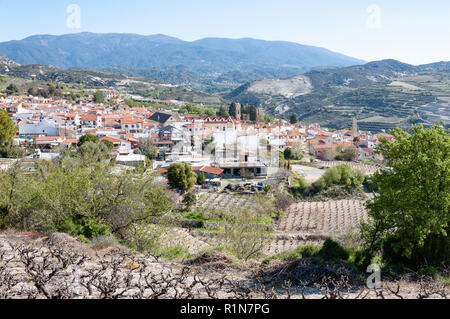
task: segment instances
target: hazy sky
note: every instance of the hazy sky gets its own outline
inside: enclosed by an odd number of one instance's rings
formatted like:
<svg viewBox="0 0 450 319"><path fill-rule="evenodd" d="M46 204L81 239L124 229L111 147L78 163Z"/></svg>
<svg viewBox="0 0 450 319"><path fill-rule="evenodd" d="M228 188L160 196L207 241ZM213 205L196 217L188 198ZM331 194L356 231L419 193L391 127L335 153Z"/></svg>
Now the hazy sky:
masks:
<svg viewBox="0 0 450 319"><path fill-rule="evenodd" d="M381 0L377 1L351 0L216 0L43 0L36 1L23 0L0 0L0 41L17 40L36 34L61 34L88 31L102 33L114 32L121 33L136 33L146 35L160 33L190 41L206 37L225 37L236 38L249 37L268 40L283 40L324 47L328 49L366 60L375 60L391 58L414 64L427 63L450 59L450 0ZM80 10L79 29L76 12L70 4L76 4Z"/></svg>

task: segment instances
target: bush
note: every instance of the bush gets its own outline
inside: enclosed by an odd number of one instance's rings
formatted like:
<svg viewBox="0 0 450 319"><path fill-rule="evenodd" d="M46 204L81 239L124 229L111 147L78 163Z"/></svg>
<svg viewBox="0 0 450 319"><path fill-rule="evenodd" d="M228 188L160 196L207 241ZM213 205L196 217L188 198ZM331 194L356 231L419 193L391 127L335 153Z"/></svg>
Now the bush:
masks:
<svg viewBox="0 0 450 319"><path fill-rule="evenodd" d="M21 158L25 156L26 155L26 151L24 149L17 147L1 147L0 150L0 157L9 158Z"/></svg>
<svg viewBox="0 0 450 319"><path fill-rule="evenodd" d="M320 179L312 184L312 193L316 193L324 190L334 185L341 185L349 187L356 187L360 186L364 182L366 177L361 171L352 169L347 165L344 164L328 169Z"/></svg>
<svg viewBox="0 0 450 319"><path fill-rule="evenodd" d="M316 246L311 244L306 244L308 245L300 246L293 251L279 254L271 256L263 260L262 264L267 264L269 261L274 260L293 260L298 259L315 257L319 252L320 248Z"/></svg>
<svg viewBox="0 0 450 319"><path fill-rule="evenodd" d="M326 238L326 239L323 245L317 255L326 261L330 261L332 262L342 260L347 260L349 257L349 252L341 245L337 242L333 240L330 238Z"/></svg>
<svg viewBox="0 0 450 319"><path fill-rule="evenodd" d="M438 276L439 272L436 268L432 266L428 266L428 267L421 268L418 273L419 273L419 275L432 278L436 278Z"/></svg>
<svg viewBox="0 0 450 319"><path fill-rule="evenodd" d="M85 241L102 235L110 235L108 227L96 221L92 218L77 215L66 219L60 224L59 224L57 229L58 231L67 233L71 235L76 236Z"/></svg>
<svg viewBox="0 0 450 319"><path fill-rule="evenodd" d="M358 269L362 271L366 271L367 267L372 263L373 263L372 256L367 250L363 249L357 249L359 250L354 250L350 251L348 261L355 265Z"/></svg>
<svg viewBox="0 0 450 319"><path fill-rule="evenodd" d="M293 179L291 183L291 187L295 188L295 189L300 191L301 192L302 192L308 188L309 186L304 177L303 176L299 176L298 178Z"/></svg>

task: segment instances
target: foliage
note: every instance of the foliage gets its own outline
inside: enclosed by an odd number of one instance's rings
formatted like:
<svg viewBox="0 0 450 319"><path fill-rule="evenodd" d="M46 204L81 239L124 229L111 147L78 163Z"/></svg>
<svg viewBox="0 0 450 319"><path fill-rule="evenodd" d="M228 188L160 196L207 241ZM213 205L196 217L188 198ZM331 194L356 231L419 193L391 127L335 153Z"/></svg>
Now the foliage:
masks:
<svg viewBox="0 0 450 319"><path fill-rule="evenodd" d="M179 189L184 192L187 191L193 187L197 180L197 175L193 172L192 168L189 164L185 163L174 163L169 167L167 175L168 179L169 185L173 188Z"/></svg>
<svg viewBox="0 0 450 319"><path fill-rule="evenodd" d="M77 146L79 147L83 145L84 143L89 142L98 143L99 139L97 136L90 134L86 134L82 136L81 136L78 142Z"/></svg>
<svg viewBox="0 0 450 319"><path fill-rule="evenodd" d="M186 194L183 199L182 202L185 206L186 208L186 210L190 210L191 207L194 206L197 200L196 195L190 192Z"/></svg>
<svg viewBox="0 0 450 319"><path fill-rule="evenodd" d="M202 171L197 177L197 183L198 185L202 185L205 184L206 180L205 174Z"/></svg>
<svg viewBox="0 0 450 319"><path fill-rule="evenodd" d="M252 258L254 258L260 255L265 245L268 240L265 229L261 224L254 223L255 217L249 211L245 210L237 213L235 218L226 225L225 232L225 237L227 240L226 248L238 258L246 261Z"/></svg>
<svg viewBox="0 0 450 319"><path fill-rule="evenodd" d="M320 250L316 255L327 261L333 262L336 261L343 260L347 260L349 257L349 252L341 245L337 242L330 238L326 238L326 239Z"/></svg>
<svg viewBox="0 0 450 319"><path fill-rule="evenodd" d="M301 160L304 156L304 155L300 149L296 148L288 148L290 147L286 148L284 152L284 156L286 159L295 160Z"/></svg>
<svg viewBox="0 0 450 319"><path fill-rule="evenodd" d="M320 179L312 184L313 188L313 191L318 192L326 189L333 185L343 185L349 187L356 187L361 186L365 179L365 175L361 171L352 169L347 165L344 164L328 169Z"/></svg>
<svg viewBox="0 0 450 319"><path fill-rule="evenodd" d="M171 206L163 188L153 180L153 176L133 173L111 174L111 166L89 160L90 165L81 165L77 157L66 156L56 165L46 161L36 163L36 172L26 172L21 169L20 163L5 172L0 172L0 216L2 227L7 227L45 233L60 231L85 239L93 238L99 235L112 233L124 239L131 226L146 223L153 217L163 215Z"/></svg>
<svg viewBox="0 0 450 319"><path fill-rule="evenodd" d="M191 257L191 255L182 246L176 245L178 246L169 247L162 249L161 253L161 257L165 259L170 261L178 259L187 259Z"/></svg>
<svg viewBox="0 0 450 319"><path fill-rule="evenodd" d="M13 139L16 134L18 129L13 120L11 119L6 111L0 109L0 145L10 145Z"/></svg>
<svg viewBox="0 0 450 319"><path fill-rule="evenodd" d="M382 138L382 143L377 150L384 158L390 169L375 173L372 179L373 186L377 189L376 197L367 204L370 221L362 225L363 236L370 251L382 250L384 259L389 262L406 264L416 268L422 265L438 265L442 262L448 263L450 248L448 236L449 228L450 178L450 139L448 130L436 125L426 130L421 126L414 126L410 135L399 128L390 132L395 138L394 142Z"/></svg>
<svg viewBox="0 0 450 319"><path fill-rule="evenodd" d="M10 84L6 89L6 93L9 95L13 95L18 93L19 91L19 90L16 85L12 84Z"/></svg>
<svg viewBox="0 0 450 319"><path fill-rule="evenodd" d="M298 259L314 257L317 255L320 250L321 249L317 246L311 244L307 244L307 245L297 247L294 251L287 252L271 256L263 260L262 263L265 264L272 260L283 260Z"/></svg>
<svg viewBox="0 0 450 319"><path fill-rule="evenodd" d="M153 145L153 139L151 138L139 138L137 147L144 152L148 159L149 158L151 160L155 159L157 156L159 151L157 147Z"/></svg>
<svg viewBox="0 0 450 319"><path fill-rule="evenodd" d="M109 151L111 151L114 147L114 143L111 142L107 140L102 140L101 143L102 143L106 146Z"/></svg>
<svg viewBox="0 0 450 319"><path fill-rule="evenodd" d="M356 161L358 158L358 149L353 145L347 147L343 147L339 146L336 151L336 153L335 160L344 161Z"/></svg>
<svg viewBox="0 0 450 319"><path fill-rule="evenodd" d="M309 186L309 185L306 181L305 177L303 176L298 176L300 177L293 178L291 182L291 187L292 187L301 192L304 192Z"/></svg>
<svg viewBox="0 0 450 319"><path fill-rule="evenodd" d="M27 154L26 150L20 147L8 146L4 147L0 147L0 157L9 158L22 158Z"/></svg>
<svg viewBox="0 0 450 319"><path fill-rule="evenodd" d="M101 91L96 91L94 94L94 102L97 103L104 103L105 101L104 97L104 93Z"/></svg>
<svg viewBox="0 0 450 319"><path fill-rule="evenodd" d="M293 124L297 123L298 122L298 118L296 114L294 113L292 113L289 118L290 123Z"/></svg>

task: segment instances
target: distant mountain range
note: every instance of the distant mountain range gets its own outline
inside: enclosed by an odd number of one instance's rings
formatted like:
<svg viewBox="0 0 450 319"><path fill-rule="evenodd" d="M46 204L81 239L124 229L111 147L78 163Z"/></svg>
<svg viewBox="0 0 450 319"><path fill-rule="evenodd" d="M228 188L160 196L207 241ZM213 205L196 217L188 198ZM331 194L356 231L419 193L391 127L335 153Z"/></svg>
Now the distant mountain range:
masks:
<svg viewBox="0 0 450 319"><path fill-rule="evenodd" d="M227 99L242 103L263 107L270 113L288 119L292 113L297 114L300 121L315 122L334 128L350 127L352 118L357 117L362 128L373 130L391 128L398 126L406 128L415 122L430 125L439 120L450 126L450 62L441 62L417 66L407 64L394 60L382 60L361 65L339 68L330 68L311 71L294 77L283 79L268 79L246 83L223 97Z"/></svg>
<svg viewBox="0 0 450 319"><path fill-rule="evenodd" d="M281 41L266 41L247 38L241 39L210 38L189 42L163 35L144 36L133 34L107 34L80 33L57 36L47 35L35 35L19 41L0 42L0 55L25 65L32 64L39 64L53 66L60 68L85 68L144 76L174 84L181 84L199 88L215 89L214 84L219 84L235 86L253 80L294 76L311 70L327 67L341 67L360 64L365 62L322 48Z"/></svg>

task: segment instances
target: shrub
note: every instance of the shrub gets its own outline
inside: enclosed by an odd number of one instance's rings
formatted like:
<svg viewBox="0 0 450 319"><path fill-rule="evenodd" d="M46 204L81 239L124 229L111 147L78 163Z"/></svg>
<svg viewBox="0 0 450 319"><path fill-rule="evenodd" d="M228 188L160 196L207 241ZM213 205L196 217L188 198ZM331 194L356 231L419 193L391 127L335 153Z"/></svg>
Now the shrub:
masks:
<svg viewBox="0 0 450 319"><path fill-rule="evenodd" d="M308 245L300 246L296 249L294 251L288 252L283 253L271 256L263 260L262 264L267 264L269 261L274 260L289 260L306 258L315 257L318 253L320 250L320 248L316 246L311 244L306 244Z"/></svg>
<svg viewBox="0 0 450 319"><path fill-rule="evenodd" d="M355 265L359 270L364 271L365 271L370 264L373 263L372 256L367 250L363 249L359 249L357 250L351 250L349 254L348 261Z"/></svg>
<svg viewBox="0 0 450 319"><path fill-rule="evenodd" d="M197 202L197 198L196 198L195 194L191 193L187 193L184 197L182 201L186 208L186 210L190 210L191 207Z"/></svg>
<svg viewBox="0 0 450 319"><path fill-rule="evenodd" d="M419 273L419 275L427 277L435 278L438 276L439 272L436 268L432 266L428 266L428 267L421 268L418 273Z"/></svg>
<svg viewBox="0 0 450 319"><path fill-rule="evenodd" d="M335 241L330 238L326 238L326 239L323 245L317 255L318 256L327 261L331 261L332 262L342 260L347 260L349 257L349 253L342 245Z"/></svg>

